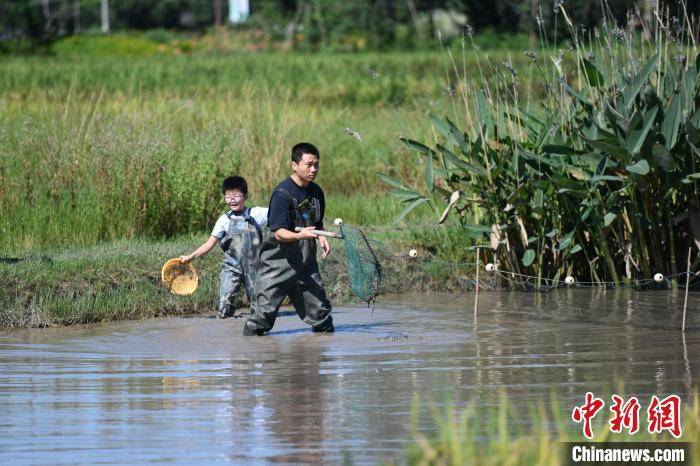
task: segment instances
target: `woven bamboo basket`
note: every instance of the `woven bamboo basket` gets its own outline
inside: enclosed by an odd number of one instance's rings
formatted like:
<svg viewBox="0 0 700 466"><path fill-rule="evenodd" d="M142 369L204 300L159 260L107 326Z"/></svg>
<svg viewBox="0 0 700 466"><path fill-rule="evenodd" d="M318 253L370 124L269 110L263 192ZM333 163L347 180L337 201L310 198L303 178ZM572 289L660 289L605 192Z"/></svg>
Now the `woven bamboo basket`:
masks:
<svg viewBox="0 0 700 466"><path fill-rule="evenodd" d="M190 295L197 289L198 283L198 276L196 271L190 263L184 263L178 257L167 261L163 266L161 272L161 277L164 285L168 290L174 294L183 296Z"/></svg>

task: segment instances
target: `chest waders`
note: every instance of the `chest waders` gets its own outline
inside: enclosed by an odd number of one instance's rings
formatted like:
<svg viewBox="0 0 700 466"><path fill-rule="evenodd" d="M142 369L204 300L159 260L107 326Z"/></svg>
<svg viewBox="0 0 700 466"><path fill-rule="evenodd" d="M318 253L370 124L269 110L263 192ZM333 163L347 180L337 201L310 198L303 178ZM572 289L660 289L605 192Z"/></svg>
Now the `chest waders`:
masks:
<svg viewBox="0 0 700 466"><path fill-rule="evenodd" d="M236 307L236 295L243 283L251 308L255 305L253 288L258 264L258 257L262 240L262 229L250 215L250 209L246 208L242 214L242 218L234 216L232 211L226 212L229 219L229 226L225 235L220 239L219 243L224 252L224 256L220 276L220 283L218 313L218 318L224 318L234 316Z"/></svg>
<svg viewBox="0 0 700 466"><path fill-rule="evenodd" d="M244 326L244 335L260 335L272 329L280 307L285 297L289 297L297 313L302 320L312 326L314 332L334 332L331 311L331 305L324 290L316 258L316 238L287 243L280 242L275 239L274 232L270 231L261 246L260 263L255 284L255 303L254 312ZM320 217L320 205L317 199L312 203L304 201L301 206L293 195L280 187L274 192L280 192L293 204L295 227L313 226Z"/></svg>

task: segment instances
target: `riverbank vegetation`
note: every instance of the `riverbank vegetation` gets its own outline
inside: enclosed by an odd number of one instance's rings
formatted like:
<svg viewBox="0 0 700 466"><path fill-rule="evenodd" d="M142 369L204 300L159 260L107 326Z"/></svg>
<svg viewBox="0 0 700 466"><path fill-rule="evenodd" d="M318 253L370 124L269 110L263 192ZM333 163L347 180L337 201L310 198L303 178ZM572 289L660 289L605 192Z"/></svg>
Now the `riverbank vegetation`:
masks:
<svg viewBox="0 0 700 466"><path fill-rule="evenodd" d="M445 204L455 190L463 193L452 214L463 227L463 234L485 250L492 250L501 270L537 277L536 287L543 287L569 276L588 282L617 282L652 277L654 273L673 274L686 270L688 250L693 247L693 271L700 260L695 244L700 244L700 112L698 106L700 62L696 42L696 29L682 4L673 12L657 5L651 20L630 11L627 24L618 25L610 15L593 31L573 23L564 2L555 2L555 14L569 29L570 41L553 54L548 49L556 39L543 27L540 32L542 50L525 52L530 61L525 67L512 61L494 62L467 39L462 54L453 54L455 108L444 116L430 115L437 137L424 144L420 138L403 138L404 143L419 155L424 165L425 180L414 184L390 173L384 179L397 197L412 206L430 205L438 212L437 198ZM476 77L463 60L476 57L479 72Z"/></svg>
<svg viewBox="0 0 700 466"><path fill-rule="evenodd" d="M224 207L218 188L221 178L237 172L249 179L252 205L266 205L269 192L288 172L289 147L302 139L316 143L322 152L319 182L328 194L327 222L336 217L363 227L389 251L387 257L405 257L409 249L418 249L421 279L405 281L422 289L447 289L470 285L464 263L474 264L473 248L492 249L500 269L535 276L539 287L568 275L590 282L630 280L684 271L687 251L695 239L691 227L699 209L700 115L697 106L700 67L690 19L682 9L675 17L657 9L652 24L633 14L627 27L618 27L611 15L592 32L573 24L565 8L558 4L553 21L570 29L569 40L548 32L541 23L540 48L483 49L470 28L465 28L460 42L435 51L372 53L176 53L172 50L150 54L84 53L59 41L53 57L9 57L0 62L0 256L5 272L1 308L23 325L49 325L137 316L131 310L142 307L143 316L196 311L215 295L211 286L184 308L170 296L157 294L150 278L167 258L189 250L181 240L206 233ZM132 276L123 289L93 267L94 263ZM438 228L436 222L454 190L462 193L445 223ZM82 254L93 255L100 250L113 259L88 264ZM155 244L158 260L145 251ZM64 301L52 310L51 296ZM30 259L49 256L52 262Z"/></svg>
<svg viewBox="0 0 700 466"><path fill-rule="evenodd" d="M2 287L0 294L0 328L44 327L83 324L95 322L208 313L213 316L217 305L221 254L218 249L193 263L199 274L199 287L193 295L183 297L170 294L161 283L160 270L165 260L188 252L205 239L200 234L161 240L132 239L102 243L95 246L47 249L17 257L0 257L0 272ZM471 288L474 284L465 277L442 263L410 258L406 252L412 244L445 242L446 254L452 248L444 232L424 231L405 228L370 227L365 230L383 267L381 294L414 291L444 291ZM319 263L327 292L334 305L356 302L351 295L343 246L341 242L333 241L331 254ZM243 291L239 296L239 305L248 306Z"/></svg>

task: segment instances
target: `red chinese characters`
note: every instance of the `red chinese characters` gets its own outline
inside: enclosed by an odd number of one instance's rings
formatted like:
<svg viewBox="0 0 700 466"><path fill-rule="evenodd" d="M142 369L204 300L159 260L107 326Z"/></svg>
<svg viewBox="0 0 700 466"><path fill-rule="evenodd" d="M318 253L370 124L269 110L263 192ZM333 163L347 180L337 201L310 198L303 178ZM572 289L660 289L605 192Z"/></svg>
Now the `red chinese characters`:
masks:
<svg viewBox="0 0 700 466"><path fill-rule="evenodd" d="M676 438L680 438L682 434L681 419L681 398L676 395L671 395L661 400L656 396L652 396L646 413L648 422L647 427L648 433L657 434L667 431ZM640 415L641 405L638 399L633 396L626 401L620 396L613 394L610 409L612 415L608 422L611 433L621 433L626 430L631 436L640 430ZM575 406L572 412L572 418L574 422L583 424L583 434L589 439L593 438L592 420L605 405L603 400L594 396L591 392L586 392L585 403L580 406Z"/></svg>
<svg viewBox="0 0 700 466"><path fill-rule="evenodd" d="M604 405L605 404L602 399L597 398L590 392L586 392L586 401L584 405L575 407L572 413L572 418L575 422L579 423L583 422L583 432L586 437L590 439L593 437L592 430L592 420Z"/></svg>
<svg viewBox="0 0 700 466"><path fill-rule="evenodd" d="M671 433L675 438L679 438L682 434L680 418L680 409L681 401L679 396L675 395L671 395L660 401L657 396L652 396L650 405L647 410L648 422L648 433L660 433L665 430Z"/></svg>
<svg viewBox="0 0 700 466"><path fill-rule="evenodd" d="M632 397L626 402L620 397L616 395L612 396L613 403L610 409L613 414L613 416L609 422L611 432L616 433L621 433L623 428L627 429L630 435L635 434L639 429L639 413L641 405L636 397Z"/></svg>

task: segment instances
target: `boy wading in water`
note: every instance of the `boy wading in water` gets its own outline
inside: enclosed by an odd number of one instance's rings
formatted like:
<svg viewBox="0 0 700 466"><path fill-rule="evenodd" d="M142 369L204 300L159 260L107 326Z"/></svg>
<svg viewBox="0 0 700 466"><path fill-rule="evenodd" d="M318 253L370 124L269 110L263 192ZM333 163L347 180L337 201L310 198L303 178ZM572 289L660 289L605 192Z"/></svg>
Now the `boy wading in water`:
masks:
<svg viewBox="0 0 700 466"><path fill-rule="evenodd" d="M255 301L253 287L258 267L258 259L262 238L262 230L267 222L268 209L263 207L248 208L245 204L248 192L247 182L243 177L234 176L225 179L222 184L224 199L230 209L218 218L209 239L189 255L179 256L183 262L188 262L209 252L218 243L224 252L224 256L220 276L221 281L219 294L218 317L223 318L235 316L236 294L243 283L252 310Z"/></svg>
<svg viewBox="0 0 700 466"><path fill-rule="evenodd" d="M281 304L288 295L300 319L312 326L314 332L334 332L330 303L326 296L316 258L317 238L324 258L331 250L327 238L314 235L311 230L316 229L322 230L325 204L323 190L313 182L319 171L319 150L309 143L301 143L293 146L291 166L293 174L277 186L272 194L269 206L269 232L262 245L260 255L260 264L255 283L255 305L253 315L245 322L244 335L260 335L272 329ZM294 229L298 227L304 228L298 232Z"/></svg>

